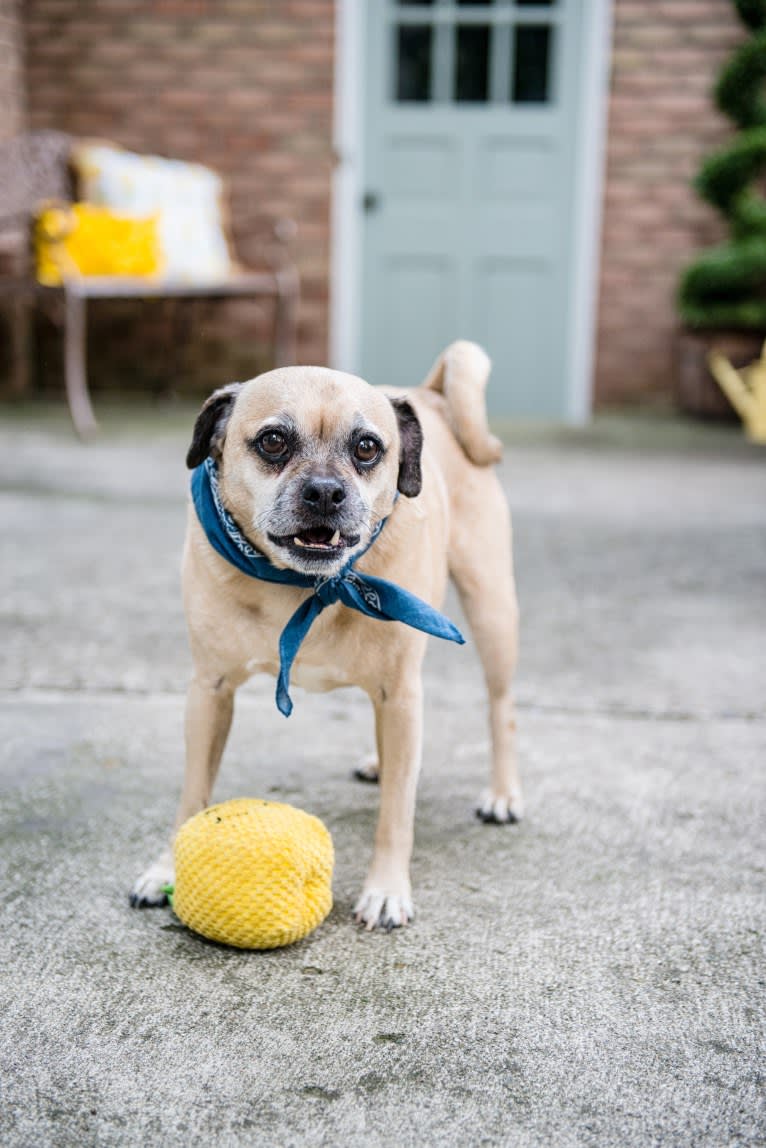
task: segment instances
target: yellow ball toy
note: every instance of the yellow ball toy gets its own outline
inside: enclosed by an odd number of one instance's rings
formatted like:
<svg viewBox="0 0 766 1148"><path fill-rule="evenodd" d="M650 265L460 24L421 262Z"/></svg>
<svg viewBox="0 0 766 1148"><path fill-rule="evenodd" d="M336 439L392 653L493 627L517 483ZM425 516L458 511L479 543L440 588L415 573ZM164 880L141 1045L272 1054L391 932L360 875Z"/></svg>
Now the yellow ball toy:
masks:
<svg viewBox="0 0 766 1148"><path fill-rule="evenodd" d="M174 847L176 876L172 896L173 911L188 928L212 940L240 948L267 949L288 945L306 936L324 920L333 904L331 886L334 855L330 833L319 819L287 804L241 797L209 807L188 820L178 831Z"/></svg>

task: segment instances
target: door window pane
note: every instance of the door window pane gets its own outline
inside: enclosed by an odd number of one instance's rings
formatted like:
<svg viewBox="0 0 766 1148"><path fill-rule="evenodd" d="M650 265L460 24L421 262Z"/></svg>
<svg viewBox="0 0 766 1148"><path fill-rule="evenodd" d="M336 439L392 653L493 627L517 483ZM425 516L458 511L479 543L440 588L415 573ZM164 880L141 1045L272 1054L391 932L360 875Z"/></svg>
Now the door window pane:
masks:
<svg viewBox="0 0 766 1148"><path fill-rule="evenodd" d="M518 25L514 30L515 51L514 49L515 69L513 80L512 99L513 103L545 103L550 101L550 61L551 27L547 25Z"/></svg>
<svg viewBox="0 0 766 1148"><path fill-rule="evenodd" d="M486 102L488 95L489 52L490 30L487 25L458 25L456 29L456 70L455 99L460 102Z"/></svg>
<svg viewBox="0 0 766 1148"><path fill-rule="evenodd" d="M428 101L430 97L432 62L432 28L428 25L407 25L397 27L397 38L396 100L401 101Z"/></svg>

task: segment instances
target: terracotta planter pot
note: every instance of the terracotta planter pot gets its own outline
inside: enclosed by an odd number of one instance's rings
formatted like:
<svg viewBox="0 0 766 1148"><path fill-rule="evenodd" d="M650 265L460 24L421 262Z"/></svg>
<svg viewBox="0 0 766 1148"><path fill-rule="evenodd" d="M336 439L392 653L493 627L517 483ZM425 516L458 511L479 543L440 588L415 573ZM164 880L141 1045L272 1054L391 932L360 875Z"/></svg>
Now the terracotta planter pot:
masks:
<svg viewBox="0 0 766 1148"><path fill-rule="evenodd" d="M715 348L727 356L735 367L743 367L759 356L764 339L763 335L754 332L694 331L684 329L679 332L677 343L677 366L675 378L675 400L680 410L694 416L713 419L738 420L737 416L727 398L710 373L707 363L707 357L710 351Z"/></svg>

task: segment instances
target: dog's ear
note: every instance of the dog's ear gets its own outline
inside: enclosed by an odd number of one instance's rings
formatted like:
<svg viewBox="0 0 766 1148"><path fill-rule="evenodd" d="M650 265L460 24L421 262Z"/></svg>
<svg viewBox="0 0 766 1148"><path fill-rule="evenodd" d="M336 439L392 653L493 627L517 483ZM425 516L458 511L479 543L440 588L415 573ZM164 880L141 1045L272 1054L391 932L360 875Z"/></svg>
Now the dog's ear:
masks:
<svg viewBox="0 0 766 1148"><path fill-rule="evenodd" d="M186 462L188 468L193 469L205 460L210 455L218 459L221 455L228 422L236 399L243 385L242 383L231 383L217 390L206 400L196 420L191 444L187 453Z"/></svg>
<svg viewBox="0 0 766 1148"><path fill-rule="evenodd" d="M400 455L397 487L399 492L410 498L415 497L419 494L422 486L421 459L423 436L421 425L413 407L407 399L390 399L398 421L400 441Z"/></svg>

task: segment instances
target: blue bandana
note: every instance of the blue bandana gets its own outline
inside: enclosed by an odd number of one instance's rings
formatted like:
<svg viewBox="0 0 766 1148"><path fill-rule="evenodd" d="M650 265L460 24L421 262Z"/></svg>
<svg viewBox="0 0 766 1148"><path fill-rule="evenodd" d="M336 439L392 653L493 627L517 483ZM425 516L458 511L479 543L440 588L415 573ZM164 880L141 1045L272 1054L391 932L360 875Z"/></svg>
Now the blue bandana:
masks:
<svg viewBox="0 0 766 1148"><path fill-rule="evenodd" d="M301 604L286 624L279 641L280 667L276 690L276 706L287 717L293 708L288 690L291 667L301 644L312 624L325 607L339 602L370 617L385 621L399 621L431 635L464 644L464 638L455 625L438 611L412 593L383 579L354 571L354 564L374 542L387 520L382 520L377 526L367 547L351 559L337 574L330 577L314 576L276 567L248 541L223 505L218 488L217 468L213 459L209 458L192 472L191 493L197 514L209 542L220 555L244 573L261 580L312 589L314 593Z"/></svg>

